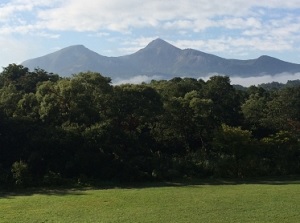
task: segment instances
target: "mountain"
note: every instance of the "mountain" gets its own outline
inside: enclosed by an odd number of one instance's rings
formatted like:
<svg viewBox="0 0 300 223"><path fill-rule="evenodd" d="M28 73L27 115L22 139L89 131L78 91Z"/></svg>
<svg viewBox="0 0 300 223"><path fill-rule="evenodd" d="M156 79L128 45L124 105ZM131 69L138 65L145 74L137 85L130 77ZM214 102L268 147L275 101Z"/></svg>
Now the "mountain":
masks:
<svg viewBox="0 0 300 223"><path fill-rule="evenodd" d="M95 52L90 50L82 45L74 45L62 49L53 53L40 57L33 59L28 60L23 62L22 65L32 70L37 67L41 68L49 72L55 73L64 76L69 76L76 73L88 71L92 71L99 72L105 74L113 74L124 75L129 72L134 72L134 69L123 62L120 58L116 57L108 57L100 55Z"/></svg>
<svg viewBox="0 0 300 223"><path fill-rule="evenodd" d="M289 63L269 56L262 56L256 59L247 60L227 59L192 49L180 49L161 39L156 39L151 42L144 48L132 54L118 57L109 57L100 55L81 45L70 46L50 54L23 62L22 65L27 67L31 70L38 67L50 72L59 74L63 76L69 76L72 74L87 71L93 71L98 72L113 79L118 78L124 79L133 77L139 75L158 75L164 78L180 77L185 76L199 78L213 73L217 73L232 76L248 77L250 76L273 75L285 72L291 73L300 72L300 64Z"/></svg>

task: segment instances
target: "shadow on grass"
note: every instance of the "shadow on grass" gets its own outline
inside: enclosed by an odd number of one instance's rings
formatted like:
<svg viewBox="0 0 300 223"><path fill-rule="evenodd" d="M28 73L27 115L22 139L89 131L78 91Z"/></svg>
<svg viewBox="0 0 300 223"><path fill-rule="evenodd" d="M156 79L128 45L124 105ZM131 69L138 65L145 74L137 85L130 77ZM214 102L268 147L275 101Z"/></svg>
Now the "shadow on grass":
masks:
<svg viewBox="0 0 300 223"><path fill-rule="evenodd" d="M227 185L238 185L247 184L252 185L250 184L278 185L282 185L299 184L300 186L300 175L298 176L275 177L262 177L242 179L240 178L216 178L192 179L176 180L160 182L152 182L147 184L143 183L139 183L131 184L129 183L121 185L120 188L138 188L161 187L176 187L193 186L210 185L214 186Z"/></svg>
<svg viewBox="0 0 300 223"><path fill-rule="evenodd" d="M57 187L59 188L26 188L18 189L6 190L8 189L1 191L0 189L0 201L2 197L3 198L13 198L19 196L23 196L42 195L56 196L75 195L85 195L84 190L83 190L79 188L61 188Z"/></svg>
<svg viewBox="0 0 300 223"><path fill-rule="evenodd" d="M300 177L298 174L297 176L275 177L261 177L257 178L237 179L228 178L226 179L217 178L203 179L187 179L173 180L161 182L120 182L95 182L89 185L81 185L57 187L41 188L34 188L20 189L8 190L0 191L0 198L13 198L19 196L46 195L51 196L81 195L86 195L86 190L96 190L119 189L142 189L146 188L167 187L182 187L208 185L214 186L227 185L243 185L241 184L250 185L260 184L263 185L283 185L300 184Z"/></svg>
<svg viewBox="0 0 300 223"><path fill-rule="evenodd" d="M171 182L170 181L169 186L184 186L211 185L240 185L245 184L252 185L256 184L269 185L280 185L299 184L300 186L300 176L289 176L287 177L266 177L248 178L244 179L238 178L226 178L206 179L198 179L183 181L178 181L177 183Z"/></svg>

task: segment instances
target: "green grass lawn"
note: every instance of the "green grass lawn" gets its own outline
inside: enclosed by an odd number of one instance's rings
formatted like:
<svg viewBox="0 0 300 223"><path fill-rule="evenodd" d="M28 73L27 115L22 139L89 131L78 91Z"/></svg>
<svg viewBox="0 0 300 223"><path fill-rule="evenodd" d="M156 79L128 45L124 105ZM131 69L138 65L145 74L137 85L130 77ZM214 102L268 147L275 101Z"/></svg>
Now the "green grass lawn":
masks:
<svg viewBox="0 0 300 223"><path fill-rule="evenodd" d="M69 190L65 189L49 190L51 189L37 190L32 189L14 193L0 192L0 222L31 222L61 222L65 223L86 222L128 222L132 223L139 222L161 222L165 223L172 222L215 222L300 222L300 181L274 181L237 183L231 182L222 184L216 181L207 183L156 185L139 186L131 188L91 189L75 189Z"/></svg>

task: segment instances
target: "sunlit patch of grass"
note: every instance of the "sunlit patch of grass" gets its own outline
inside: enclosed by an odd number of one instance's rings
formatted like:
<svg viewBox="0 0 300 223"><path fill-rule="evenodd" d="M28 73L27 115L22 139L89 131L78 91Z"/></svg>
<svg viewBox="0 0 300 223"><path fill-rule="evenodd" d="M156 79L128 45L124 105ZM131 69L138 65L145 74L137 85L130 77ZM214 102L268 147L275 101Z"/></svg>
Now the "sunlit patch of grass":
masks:
<svg viewBox="0 0 300 223"><path fill-rule="evenodd" d="M91 189L77 190L51 190L29 191L22 193L0 193L0 222L104 222L182 222L299 222L300 216L300 182L294 181L286 182L282 183L278 181L275 183L269 182L228 184L180 184L156 186L141 186L134 188Z"/></svg>

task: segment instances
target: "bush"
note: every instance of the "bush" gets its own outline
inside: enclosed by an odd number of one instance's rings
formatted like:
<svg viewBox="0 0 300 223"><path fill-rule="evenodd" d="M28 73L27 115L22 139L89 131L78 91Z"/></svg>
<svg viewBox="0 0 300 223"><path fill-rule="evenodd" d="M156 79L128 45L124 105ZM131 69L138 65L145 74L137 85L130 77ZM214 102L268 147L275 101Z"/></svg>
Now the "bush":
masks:
<svg viewBox="0 0 300 223"><path fill-rule="evenodd" d="M2 167L1 166L0 164L0 188L3 188L9 186L11 183L11 179L10 175L9 170L7 170Z"/></svg>
<svg viewBox="0 0 300 223"><path fill-rule="evenodd" d="M27 186L30 184L31 180L30 174L29 171L28 166L25 162L21 161L17 161L12 164L12 166L11 171L13 175L14 183L18 186Z"/></svg>
<svg viewBox="0 0 300 223"><path fill-rule="evenodd" d="M48 186L59 186L63 184L63 180L60 173L56 173L52 171L49 171L43 178L43 184L47 185Z"/></svg>

